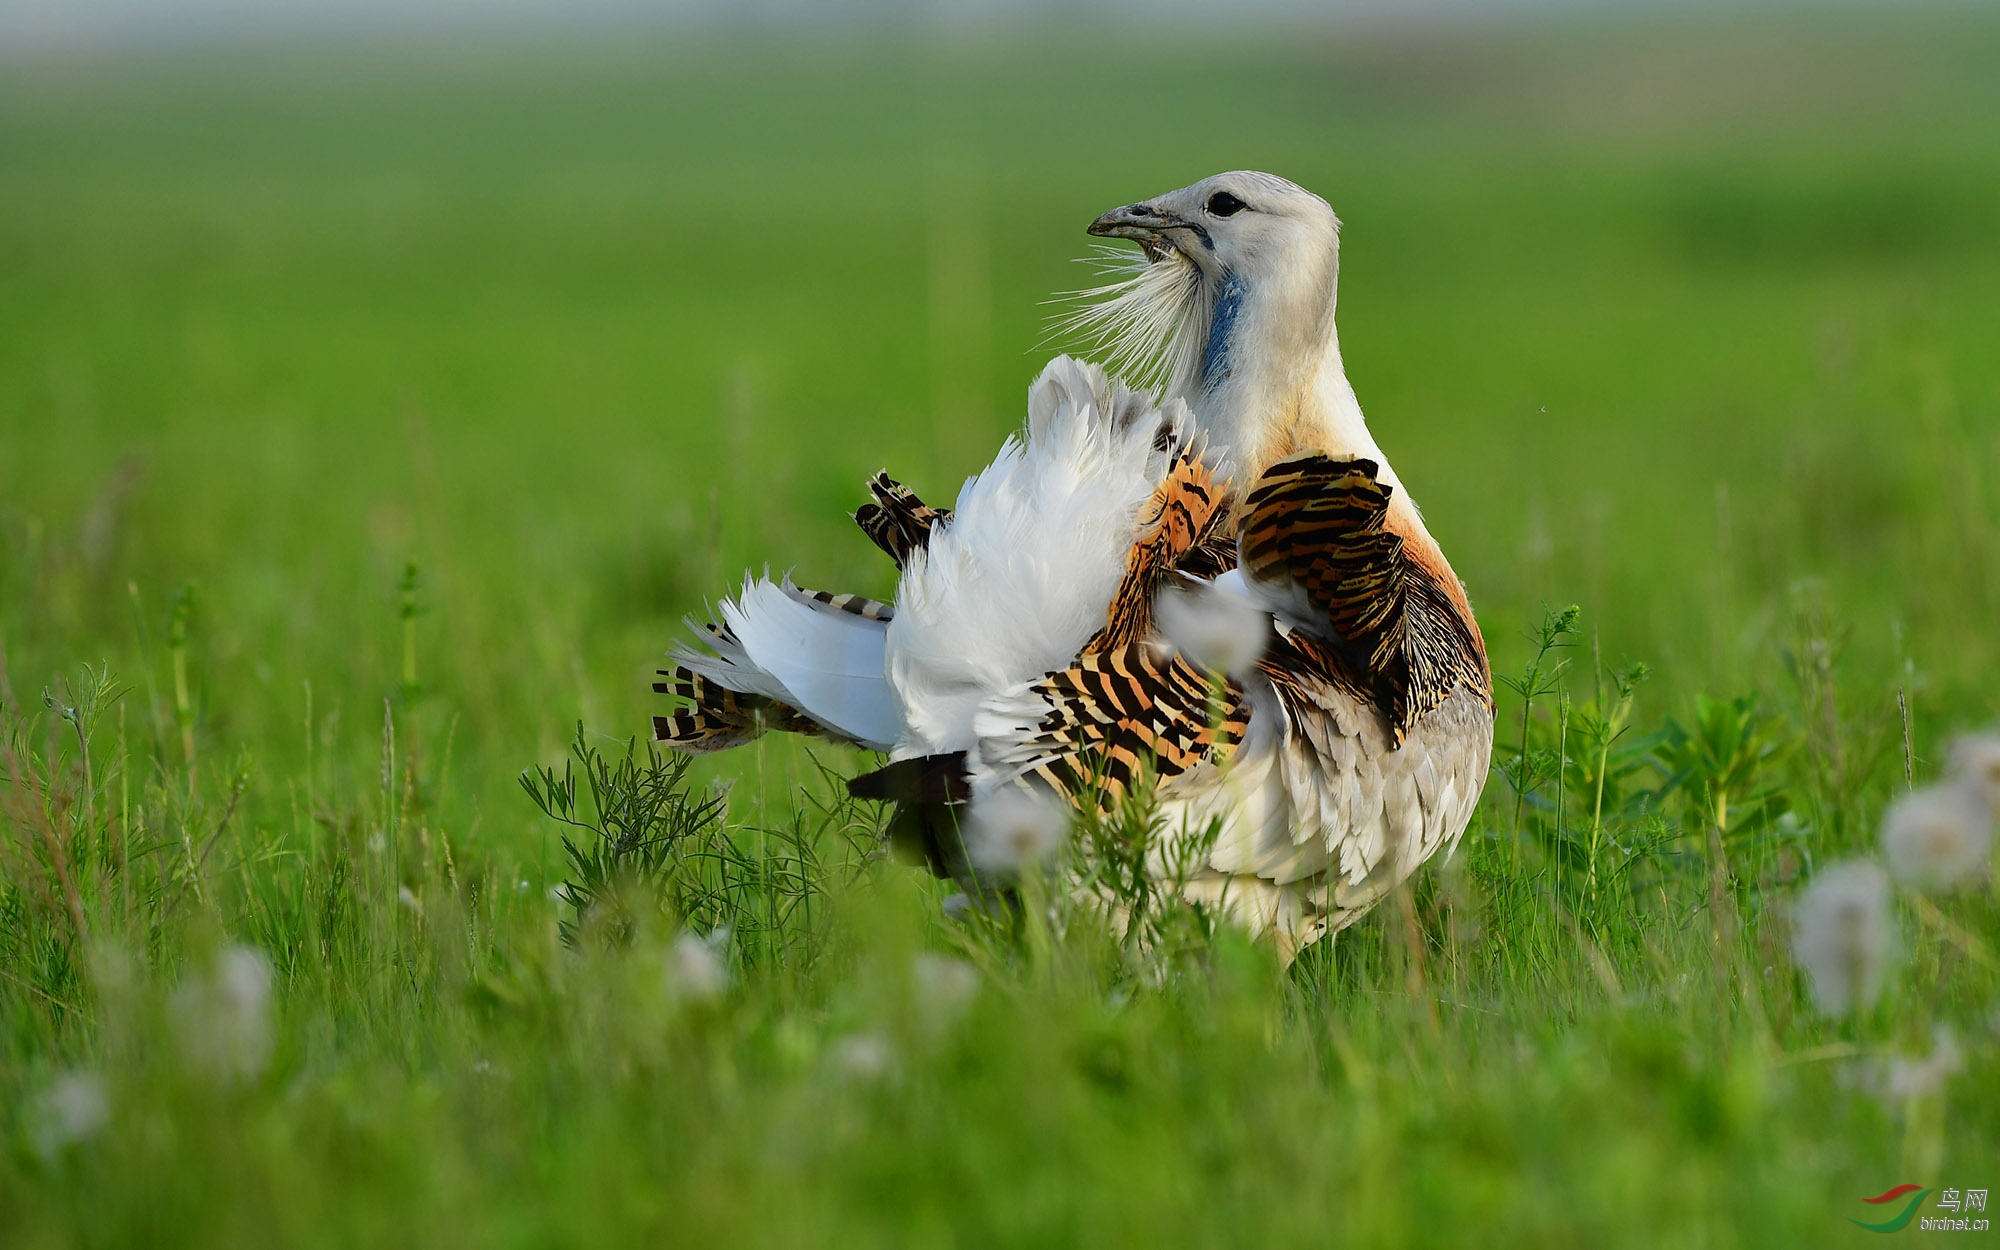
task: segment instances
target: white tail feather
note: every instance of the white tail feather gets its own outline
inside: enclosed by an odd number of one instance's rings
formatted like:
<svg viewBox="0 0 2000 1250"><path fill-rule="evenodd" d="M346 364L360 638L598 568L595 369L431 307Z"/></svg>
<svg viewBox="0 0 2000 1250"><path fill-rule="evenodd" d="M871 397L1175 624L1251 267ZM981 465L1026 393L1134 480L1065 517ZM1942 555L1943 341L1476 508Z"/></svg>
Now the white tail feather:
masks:
<svg viewBox="0 0 2000 1250"><path fill-rule="evenodd" d="M887 623L847 612L823 610L789 584L748 577L738 598L721 602L719 612L728 635L709 638L716 655L706 655L682 644L670 658L730 690L761 695L792 707L842 737L877 750L888 750L900 737L901 719L884 675L884 646Z"/></svg>
<svg viewBox="0 0 2000 1250"><path fill-rule="evenodd" d="M723 617L753 664L779 681L791 696L786 701L809 717L864 745L886 750L899 738L901 727L896 704L884 678L884 624L849 614L820 612L794 598L765 577L747 585L740 599L722 604Z"/></svg>
<svg viewBox="0 0 2000 1250"><path fill-rule="evenodd" d="M754 664L735 637L725 633L719 634L691 615L685 620L688 627L702 636L715 653L709 654L688 643L678 643L669 649L668 658L722 687L737 692L757 695L791 705L793 697L780 681ZM751 583L746 576L746 592Z"/></svg>

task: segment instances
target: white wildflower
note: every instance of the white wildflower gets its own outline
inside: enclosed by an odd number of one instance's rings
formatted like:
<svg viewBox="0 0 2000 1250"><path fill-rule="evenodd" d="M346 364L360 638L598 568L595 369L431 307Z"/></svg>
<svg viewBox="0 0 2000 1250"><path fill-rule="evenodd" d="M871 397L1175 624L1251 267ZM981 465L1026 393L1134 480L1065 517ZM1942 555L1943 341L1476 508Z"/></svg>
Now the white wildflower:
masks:
<svg viewBox="0 0 2000 1250"><path fill-rule="evenodd" d="M52 1158L68 1147L94 1138L108 1122L110 1112L108 1095L103 1079L95 1073L70 1071L59 1074L35 1099L30 1110L29 1133L36 1151L44 1158Z"/></svg>
<svg viewBox="0 0 2000 1250"><path fill-rule="evenodd" d="M1980 795L1965 783L1949 782L1908 793L1892 803L1884 817L1881 842L1891 872L1898 881L1926 890L1943 891L1984 875L1995 827Z"/></svg>
<svg viewBox="0 0 2000 1250"><path fill-rule="evenodd" d="M1890 943L1889 889L1883 871L1871 862L1851 861L1828 867L1816 875L1795 904L1793 942L1795 959L1808 976L1816 1002L1824 1014L1837 1015L1870 1007L1880 993L1888 959Z"/></svg>
<svg viewBox="0 0 2000 1250"><path fill-rule="evenodd" d="M1156 625L1171 644L1194 663L1241 680L1250 673L1267 648L1271 630L1271 617L1236 586L1220 580L1185 588L1169 587L1158 594L1154 607Z"/></svg>
<svg viewBox="0 0 2000 1250"><path fill-rule="evenodd" d="M1890 1062L1886 1090L1894 1098L1907 1100L1926 1097L1941 1092L1949 1078L1963 1067L1963 1055L1951 1030L1941 1026L1936 1031L1932 1053L1916 1059L1898 1057Z"/></svg>
<svg viewBox="0 0 2000 1250"><path fill-rule="evenodd" d="M173 1015L187 1058L210 1075L224 1079L251 1079L261 1073L269 1060L273 1043L270 1001L273 973L268 957L254 947L235 945L223 949L206 972L181 983L172 1000Z"/></svg>
<svg viewBox="0 0 2000 1250"><path fill-rule="evenodd" d="M704 938L684 933L676 939L669 952L669 990L672 995L694 1001L707 1001L718 997L726 991L730 982L730 972L722 951L728 940L729 932L726 928L718 930Z"/></svg>
<svg viewBox="0 0 2000 1250"><path fill-rule="evenodd" d="M1993 818L2000 821L2000 732L1962 736L1951 745L1946 774L1952 781L1968 786L1983 797Z"/></svg>
<svg viewBox="0 0 2000 1250"><path fill-rule="evenodd" d="M977 970L963 959L924 952L912 960L912 987L917 1020L924 1031L933 1036L942 1035L960 1020L978 996L980 980Z"/></svg>
<svg viewBox="0 0 2000 1250"><path fill-rule="evenodd" d="M864 1081L876 1081L891 1075L896 1067L894 1050L887 1038L876 1032L851 1034L836 1041L830 1051L833 1064L842 1075Z"/></svg>
<svg viewBox="0 0 2000 1250"><path fill-rule="evenodd" d="M1067 832L1071 814L1069 807L1051 793L1025 784L1009 784L997 788L974 802L966 830L967 855L975 867L992 871L1010 872L1041 860L1053 852Z"/></svg>

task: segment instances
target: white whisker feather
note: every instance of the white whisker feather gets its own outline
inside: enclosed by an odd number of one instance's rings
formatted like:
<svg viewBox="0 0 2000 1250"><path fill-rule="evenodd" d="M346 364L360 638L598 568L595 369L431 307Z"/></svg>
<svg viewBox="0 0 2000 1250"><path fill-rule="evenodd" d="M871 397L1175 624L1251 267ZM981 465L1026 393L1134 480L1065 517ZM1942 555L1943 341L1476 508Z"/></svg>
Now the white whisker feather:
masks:
<svg viewBox="0 0 2000 1250"><path fill-rule="evenodd" d="M1102 352L1111 371L1129 376L1135 384L1162 394L1187 392L1198 378L1205 328L1212 313L1212 297L1198 267L1178 250L1171 250L1157 262L1149 262L1142 253L1114 247L1098 247L1084 262L1096 264L1102 276L1124 275L1103 284L1061 294L1052 302L1075 303L1076 307L1051 319L1049 339L1077 336L1093 351Z"/></svg>

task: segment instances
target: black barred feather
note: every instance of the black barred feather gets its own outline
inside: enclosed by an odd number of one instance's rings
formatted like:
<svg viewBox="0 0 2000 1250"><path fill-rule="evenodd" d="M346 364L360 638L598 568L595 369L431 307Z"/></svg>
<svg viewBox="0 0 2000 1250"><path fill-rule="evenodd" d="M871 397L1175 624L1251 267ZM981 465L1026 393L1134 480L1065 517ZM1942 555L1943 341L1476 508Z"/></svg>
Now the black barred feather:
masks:
<svg viewBox="0 0 2000 1250"><path fill-rule="evenodd" d="M933 526L950 522L951 512L930 507L907 488L881 471L868 480L868 488L875 501L858 508L854 518L865 534L901 568L912 552L927 545Z"/></svg>
<svg viewBox="0 0 2000 1250"><path fill-rule="evenodd" d="M1332 635L1324 654L1311 658L1340 684L1365 683L1369 698L1391 724L1397 741L1463 684L1490 702L1491 691L1482 649L1468 622L1432 574L1405 553L1405 538L1385 528L1393 487L1378 479L1379 466L1366 459L1339 460L1311 452L1273 464L1245 499L1240 551L1246 574L1262 583L1296 585L1325 617ZM1267 656L1263 668L1282 684L1282 657ZM1313 639L1294 639L1300 656L1313 650Z"/></svg>
<svg viewBox="0 0 2000 1250"><path fill-rule="evenodd" d="M787 588L815 606L859 616L865 619L886 622L892 620L894 615L893 605L852 593L837 593L810 590L797 587Z"/></svg>
<svg viewBox="0 0 2000 1250"><path fill-rule="evenodd" d="M761 696L732 691L681 665L657 672L665 680L654 683L654 692L687 701L687 710L653 717L654 738L683 753L698 754L731 748L749 742L766 729L806 733L823 733L822 728L790 707Z"/></svg>

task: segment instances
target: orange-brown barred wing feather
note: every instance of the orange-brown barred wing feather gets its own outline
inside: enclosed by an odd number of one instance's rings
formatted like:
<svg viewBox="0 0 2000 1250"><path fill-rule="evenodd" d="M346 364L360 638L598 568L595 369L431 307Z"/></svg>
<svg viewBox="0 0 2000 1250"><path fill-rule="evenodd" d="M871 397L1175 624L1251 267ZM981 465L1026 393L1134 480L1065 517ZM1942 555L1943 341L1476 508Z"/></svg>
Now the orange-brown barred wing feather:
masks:
<svg viewBox="0 0 2000 1250"><path fill-rule="evenodd" d="M1024 695L1023 710L1036 717L1027 731L1002 747L1001 769L1039 777L1076 802L1092 796L1103 809L1117 803L1146 768L1162 778L1176 776L1196 766L1223 744L1241 741L1249 716L1242 690L1231 682L1217 690L1205 673L1166 648L1141 643L1081 656L1072 667L1045 677Z"/></svg>
<svg viewBox="0 0 2000 1250"><path fill-rule="evenodd" d="M1151 631L1154 598L1170 575L1177 572L1202 577L1215 576L1208 568L1219 563L1224 551L1233 564L1233 544L1227 537L1229 483L1215 478L1194 447L1184 447L1141 513L1138 531L1127 557L1126 569L1109 607L1106 625L1082 649L1084 653L1112 651L1139 641Z"/></svg>
<svg viewBox="0 0 2000 1250"><path fill-rule="evenodd" d="M1482 647L1467 617L1430 570L1411 557L1404 537L1387 527L1393 487L1378 479L1379 465L1366 459L1338 460L1320 453L1306 453L1273 464L1245 498L1240 550L1246 574L1260 583L1296 585L1327 622L1339 660L1356 671L1400 742L1412 726L1465 684L1490 702L1491 690Z"/></svg>

